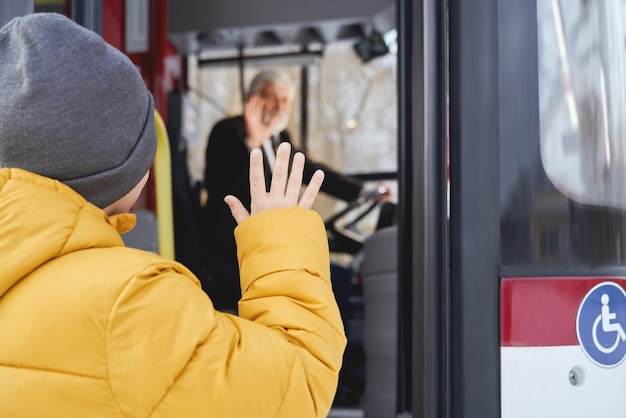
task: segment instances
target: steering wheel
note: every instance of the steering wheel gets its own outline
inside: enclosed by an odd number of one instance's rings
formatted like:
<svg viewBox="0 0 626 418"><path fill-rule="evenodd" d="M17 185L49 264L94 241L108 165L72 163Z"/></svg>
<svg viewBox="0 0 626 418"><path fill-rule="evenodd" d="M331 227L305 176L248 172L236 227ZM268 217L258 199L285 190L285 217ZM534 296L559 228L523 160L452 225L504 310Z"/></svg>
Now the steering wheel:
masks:
<svg viewBox="0 0 626 418"><path fill-rule="evenodd" d="M329 241L329 247L331 252L338 252L352 254L358 253L362 248L364 241L368 236L363 234L356 226L359 222L375 208L382 205L394 205L390 203L382 203L379 198L390 193L386 186L379 186L363 193L353 200L349 202L347 206L326 220L325 225ZM348 217L349 214L353 216Z"/></svg>

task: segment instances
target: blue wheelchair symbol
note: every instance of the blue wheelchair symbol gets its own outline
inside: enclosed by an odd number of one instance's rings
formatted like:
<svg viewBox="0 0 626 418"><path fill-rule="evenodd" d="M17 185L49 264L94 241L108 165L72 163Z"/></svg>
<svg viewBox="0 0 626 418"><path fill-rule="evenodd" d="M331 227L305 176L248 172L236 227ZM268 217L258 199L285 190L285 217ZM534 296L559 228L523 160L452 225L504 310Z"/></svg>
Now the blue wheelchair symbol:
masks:
<svg viewBox="0 0 626 418"><path fill-rule="evenodd" d="M626 357L626 293L618 284L611 282L603 282L591 289L584 298L578 309L576 328L579 343L585 353L594 363L607 368L614 367L620 364Z"/></svg>

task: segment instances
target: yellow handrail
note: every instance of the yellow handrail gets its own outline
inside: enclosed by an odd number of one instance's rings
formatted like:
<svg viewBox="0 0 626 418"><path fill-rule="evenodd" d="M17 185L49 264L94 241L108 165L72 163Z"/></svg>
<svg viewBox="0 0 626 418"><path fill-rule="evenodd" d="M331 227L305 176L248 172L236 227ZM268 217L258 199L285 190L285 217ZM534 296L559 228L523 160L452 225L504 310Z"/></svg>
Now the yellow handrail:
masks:
<svg viewBox="0 0 626 418"><path fill-rule="evenodd" d="M155 117L157 136L157 149L154 164L154 176L156 200L157 223L158 233L158 246L159 254L165 258L175 260L172 196L171 167L171 161L169 140L165 124L159 113L155 109Z"/></svg>

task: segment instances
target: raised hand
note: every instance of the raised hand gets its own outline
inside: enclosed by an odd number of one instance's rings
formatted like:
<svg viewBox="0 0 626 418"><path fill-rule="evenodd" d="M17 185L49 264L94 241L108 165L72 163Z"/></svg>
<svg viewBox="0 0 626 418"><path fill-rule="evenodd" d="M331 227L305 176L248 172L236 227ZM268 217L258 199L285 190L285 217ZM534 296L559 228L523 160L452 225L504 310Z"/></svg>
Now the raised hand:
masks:
<svg viewBox="0 0 626 418"><path fill-rule="evenodd" d="M263 110L264 106L264 100L258 95L251 95L246 102L244 108L244 121L246 129L246 136L245 141L248 148L252 149L260 147L263 141L271 137L272 133L272 126L264 120Z"/></svg>
<svg viewBox="0 0 626 418"><path fill-rule="evenodd" d="M249 216L270 209L298 206L306 209L310 209L318 193L324 178L324 173L320 170L316 171L301 197L300 195L305 158L302 153L295 153L290 174L289 173L290 143L283 142L278 147L270 191L266 193L266 188L262 155L260 149L253 149L250 155L250 176L251 210L249 214L239 199L231 195L226 196L224 200L228 205L234 218L238 224Z"/></svg>

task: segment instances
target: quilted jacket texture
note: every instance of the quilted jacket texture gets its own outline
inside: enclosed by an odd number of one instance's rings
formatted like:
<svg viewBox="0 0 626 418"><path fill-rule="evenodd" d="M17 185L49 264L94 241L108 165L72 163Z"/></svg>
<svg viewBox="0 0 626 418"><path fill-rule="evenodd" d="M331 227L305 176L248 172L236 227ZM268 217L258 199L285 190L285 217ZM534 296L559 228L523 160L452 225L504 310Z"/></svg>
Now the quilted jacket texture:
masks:
<svg viewBox="0 0 626 418"><path fill-rule="evenodd" d="M274 209L249 217L236 229L243 293L238 317L217 312L191 272L180 264L149 252L125 247L120 235L134 227L135 217L129 214L108 217L64 184L18 169L0 169L0 418L79 417L326 417L333 399L345 344L343 327L330 285L327 240L321 220L315 212L298 208Z"/></svg>

